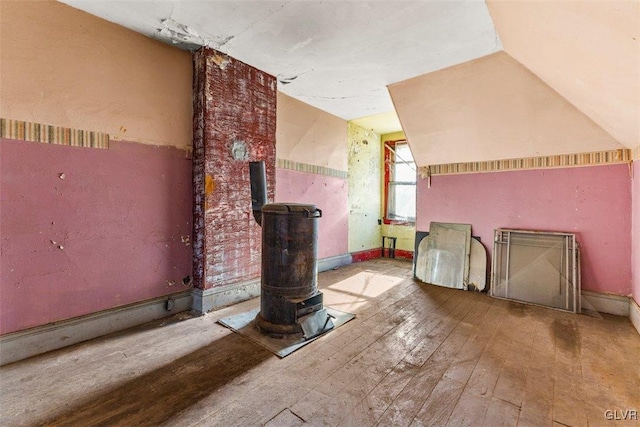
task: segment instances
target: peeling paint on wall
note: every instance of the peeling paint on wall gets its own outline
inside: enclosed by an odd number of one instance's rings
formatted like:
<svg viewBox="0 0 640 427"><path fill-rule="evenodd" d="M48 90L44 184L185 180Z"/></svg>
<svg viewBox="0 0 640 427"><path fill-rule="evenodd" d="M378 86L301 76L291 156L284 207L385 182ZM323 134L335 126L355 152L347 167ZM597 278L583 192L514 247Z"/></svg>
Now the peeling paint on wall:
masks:
<svg viewBox="0 0 640 427"><path fill-rule="evenodd" d="M231 61L232 60L228 57L224 57L220 55L215 54L210 57L211 62L218 66L221 70L225 70L230 63Z"/></svg>
<svg viewBox="0 0 640 427"><path fill-rule="evenodd" d="M261 254L261 229L252 217L248 161L265 160L267 176L268 200L273 200L275 187L275 149L276 103L275 78L263 72L211 49L202 49L195 53L194 100L194 148L193 171L194 205L194 285L201 289L230 285L255 279L260 276ZM227 64L224 70L219 64Z"/></svg>
<svg viewBox="0 0 640 427"><path fill-rule="evenodd" d="M198 31L169 17L160 21L161 27L157 29L156 37L160 39L169 41L172 44L191 50L196 50L203 46L212 47L216 46L212 39L200 35Z"/></svg>
<svg viewBox="0 0 640 427"><path fill-rule="evenodd" d="M349 200L349 242L348 246L349 252L356 252L381 247L381 226L377 223L380 218L381 198L380 190L381 186L381 149L380 136L372 131L363 128L352 123L348 123L348 178Z"/></svg>

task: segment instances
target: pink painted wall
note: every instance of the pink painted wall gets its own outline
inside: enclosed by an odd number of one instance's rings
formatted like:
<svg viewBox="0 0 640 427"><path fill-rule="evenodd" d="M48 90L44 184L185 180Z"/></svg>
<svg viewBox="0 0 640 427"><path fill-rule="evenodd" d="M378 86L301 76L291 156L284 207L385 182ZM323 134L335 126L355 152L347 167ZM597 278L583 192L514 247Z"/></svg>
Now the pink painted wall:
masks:
<svg viewBox="0 0 640 427"><path fill-rule="evenodd" d="M632 288L632 295L635 301L640 305L640 161L634 161L633 166L632 195L632 271L633 275Z"/></svg>
<svg viewBox="0 0 640 427"><path fill-rule="evenodd" d="M418 197L417 230L428 231L430 221L462 223L472 224L472 233L481 237L483 243L491 254L493 243L493 231L497 228L512 228L572 232L577 234L577 239L581 246L582 266L582 286L585 290L629 296L631 289L631 182L628 166L623 164L592 167L521 171L432 177L432 188L428 189L426 180L420 179L418 183Z"/></svg>
<svg viewBox="0 0 640 427"><path fill-rule="evenodd" d="M276 168L276 181L275 202L311 203L316 205L323 213L319 223L318 254L319 259L345 254L349 251L347 247L348 221L347 192L348 188L347 180L341 178Z"/></svg>
<svg viewBox="0 0 640 427"><path fill-rule="evenodd" d="M71 147L2 139L0 146L1 209L0 214L2 259L0 266L0 333L7 333L177 292L186 289L181 280L191 274L191 247L181 240L191 236L191 161L182 149L112 141L110 150Z"/></svg>

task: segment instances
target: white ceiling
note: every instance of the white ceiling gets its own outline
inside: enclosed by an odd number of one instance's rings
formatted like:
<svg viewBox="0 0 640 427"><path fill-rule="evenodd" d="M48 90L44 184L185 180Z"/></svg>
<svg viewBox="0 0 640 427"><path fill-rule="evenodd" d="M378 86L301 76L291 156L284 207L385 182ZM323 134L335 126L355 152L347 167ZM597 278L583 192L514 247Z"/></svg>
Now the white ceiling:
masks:
<svg viewBox="0 0 640 427"><path fill-rule="evenodd" d="M319 1L297 0L285 2L275 1L113 0L60 0L67 4L152 37L193 51L204 44L276 76L279 81L279 90L299 100L347 120L388 112L393 108L387 85L503 50L484 0L451 0Z"/></svg>

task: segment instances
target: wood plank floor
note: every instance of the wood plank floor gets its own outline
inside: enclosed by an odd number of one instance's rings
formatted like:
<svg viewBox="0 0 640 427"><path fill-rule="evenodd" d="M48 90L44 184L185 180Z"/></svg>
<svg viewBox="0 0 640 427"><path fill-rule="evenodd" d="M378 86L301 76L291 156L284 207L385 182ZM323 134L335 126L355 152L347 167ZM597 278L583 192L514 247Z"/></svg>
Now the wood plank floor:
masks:
<svg viewBox="0 0 640 427"><path fill-rule="evenodd" d="M589 317L493 299L485 295L422 284L411 279L410 263L380 258L319 274L326 305L358 314L354 320L282 359L214 322L219 318L250 310L258 305L257 298L198 318L183 314L0 368L0 426L36 425L297 426L306 424L320 426L464 426L563 426L610 425L605 412L620 418L630 410L640 411L640 337L627 319L613 316Z"/></svg>

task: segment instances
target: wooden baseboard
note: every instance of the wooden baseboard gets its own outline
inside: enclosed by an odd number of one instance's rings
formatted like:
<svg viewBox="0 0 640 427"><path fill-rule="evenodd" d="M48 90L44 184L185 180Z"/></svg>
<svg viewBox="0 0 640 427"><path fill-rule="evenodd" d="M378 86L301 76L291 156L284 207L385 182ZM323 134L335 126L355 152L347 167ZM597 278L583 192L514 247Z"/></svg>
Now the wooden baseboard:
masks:
<svg viewBox="0 0 640 427"><path fill-rule="evenodd" d="M350 264L352 262L352 258L351 254L346 253L341 255L319 259L317 263L318 268L318 272L322 272L346 265Z"/></svg>
<svg viewBox="0 0 640 427"><path fill-rule="evenodd" d="M625 296L592 292L583 290L582 293L582 307L588 309L592 309L599 312L617 315L627 317L629 317L629 298Z"/></svg>
<svg viewBox="0 0 640 427"><path fill-rule="evenodd" d="M0 336L0 366L21 360L136 326L181 312L192 310L203 313L259 296L260 292L260 280L256 279L240 284L203 291L196 289L149 300L45 325ZM318 260L318 270L323 271L349 264L351 260L351 253ZM167 311L167 300L171 300L172 309Z"/></svg>
<svg viewBox="0 0 640 427"><path fill-rule="evenodd" d="M398 259L409 260L413 260L414 254L414 252L401 249L396 249L395 252L395 258Z"/></svg>
<svg viewBox="0 0 640 427"><path fill-rule="evenodd" d="M180 293L174 294L74 318L0 336L0 366L92 339L101 336L129 328L191 309L191 298L190 291L185 291ZM167 303L171 299L171 311Z"/></svg>
<svg viewBox="0 0 640 427"><path fill-rule="evenodd" d="M204 290L195 288L191 291L193 299L192 308L197 313L203 314L256 297L260 295L260 278L259 278L240 283L226 286L216 287Z"/></svg>
<svg viewBox="0 0 640 427"><path fill-rule="evenodd" d="M630 312L629 316L632 323L640 335L640 305L632 298L630 298Z"/></svg>
<svg viewBox="0 0 640 427"><path fill-rule="evenodd" d="M359 262L379 258L382 256L382 248L375 248L351 253L352 262Z"/></svg>

